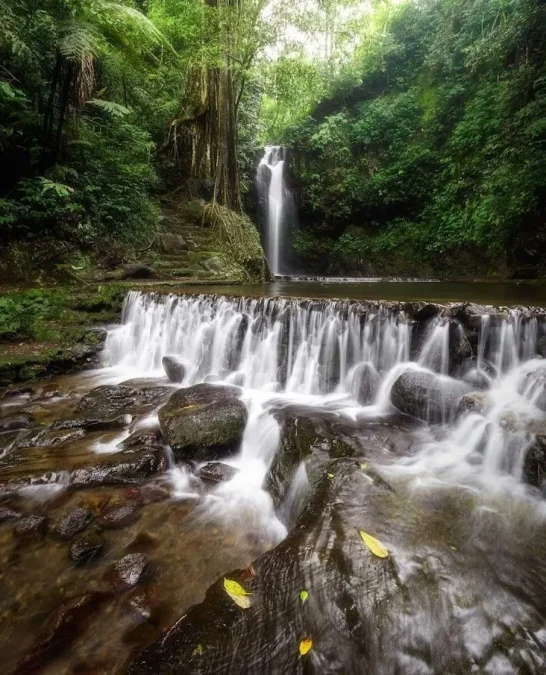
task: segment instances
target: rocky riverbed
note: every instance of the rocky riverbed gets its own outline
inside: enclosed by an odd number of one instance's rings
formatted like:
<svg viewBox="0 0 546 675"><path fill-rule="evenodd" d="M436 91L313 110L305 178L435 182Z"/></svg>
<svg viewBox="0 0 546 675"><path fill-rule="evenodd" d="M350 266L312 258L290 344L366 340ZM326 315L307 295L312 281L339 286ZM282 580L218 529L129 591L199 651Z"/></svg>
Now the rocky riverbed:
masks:
<svg viewBox="0 0 546 675"><path fill-rule="evenodd" d="M110 367L3 390L0 400L0 622L0 656L6 673L294 673L542 673L546 665L546 513L543 478L546 467L546 370L541 361L543 328L539 312L495 313L473 306L372 308L355 324L349 307L336 309L320 334L318 305L258 306L251 313L236 302L225 316L221 304L198 308L204 325L199 358L188 358L194 331L187 318L173 325L177 310L154 303L147 308L147 344L155 350L154 328L161 328L163 342L150 367L121 364L120 331L132 339L134 360L141 359L139 327L125 311L122 326L109 334L103 359ZM318 340L315 390L305 391L306 373L292 390L298 359L287 359L299 334L308 346ZM256 372L273 349L280 359L271 365L278 386L249 381L245 363ZM237 582L246 594L243 608L226 591L224 579ZM338 339L357 327L367 342ZM361 532L377 541L387 556L367 546ZM178 351L164 339L177 329ZM222 358L218 357L215 330L223 337ZM301 642L313 643L307 654L300 654ZM357 349L372 349L365 360Z"/></svg>

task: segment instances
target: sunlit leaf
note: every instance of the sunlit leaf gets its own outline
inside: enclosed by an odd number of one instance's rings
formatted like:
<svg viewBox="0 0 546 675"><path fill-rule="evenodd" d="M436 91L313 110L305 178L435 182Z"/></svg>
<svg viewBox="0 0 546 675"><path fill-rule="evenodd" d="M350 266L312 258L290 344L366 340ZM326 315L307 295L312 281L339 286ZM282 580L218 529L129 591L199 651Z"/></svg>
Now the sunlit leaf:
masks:
<svg viewBox="0 0 546 675"><path fill-rule="evenodd" d="M370 551L374 555L380 558L387 558L389 555L388 551L381 543L381 542L374 537L359 529L359 533L363 541Z"/></svg>
<svg viewBox="0 0 546 675"><path fill-rule="evenodd" d="M368 467L367 462L366 464L365 462L360 464L360 468L363 470L366 470Z"/></svg>
<svg viewBox="0 0 546 675"><path fill-rule="evenodd" d="M299 645L299 650L300 656L303 656L307 654L311 649L313 645L312 639L311 638L307 638L303 640L302 640Z"/></svg>
<svg viewBox="0 0 546 675"><path fill-rule="evenodd" d="M245 590L238 582L224 578L224 588L233 601L242 609L249 609L251 602L249 595Z"/></svg>
<svg viewBox="0 0 546 675"><path fill-rule="evenodd" d="M192 653L192 657L197 656L201 656L203 653L203 648L201 644L198 644L196 648L194 649Z"/></svg>
<svg viewBox="0 0 546 675"><path fill-rule="evenodd" d="M330 479L334 478L334 474L332 473L328 473L328 478Z"/></svg>
<svg viewBox="0 0 546 675"><path fill-rule="evenodd" d="M307 590L302 590L299 595L303 605L307 600L309 595Z"/></svg>

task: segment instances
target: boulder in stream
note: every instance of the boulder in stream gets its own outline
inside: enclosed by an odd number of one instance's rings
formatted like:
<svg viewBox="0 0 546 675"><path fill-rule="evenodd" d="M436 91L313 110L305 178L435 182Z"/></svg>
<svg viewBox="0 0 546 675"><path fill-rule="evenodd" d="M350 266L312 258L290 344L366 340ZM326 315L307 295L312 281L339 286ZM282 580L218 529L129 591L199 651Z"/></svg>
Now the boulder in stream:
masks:
<svg viewBox="0 0 546 675"><path fill-rule="evenodd" d="M449 421L454 416L459 400L466 394L471 392L472 388L469 384L445 376L441 376L425 371L408 370L400 375L393 385L391 392L391 400L394 406L403 413L430 423L440 423Z"/></svg>
<svg viewBox="0 0 546 675"><path fill-rule="evenodd" d="M169 380L174 383L182 383L186 372L186 368L183 362L175 356L164 356L162 359L162 365Z"/></svg>
<svg viewBox="0 0 546 675"><path fill-rule="evenodd" d="M131 553L126 555L116 563L112 571L113 584L116 588L125 590L132 588L143 581L146 577L149 571L149 565L148 560L144 554L140 553Z"/></svg>
<svg viewBox="0 0 546 675"><path fill-rule="evenodd" d="M240 391L237 387L219 386L208 384L199 384L194 386L177 390L171 397L168 402L159 412L159 419L162 431L176 458L180 459L205 461L213 460L235 453L240 445L247 419L247 411L245 406L238 398Z"/></svg>
<svg viewBox="0 0 546 675"><path fill-rule="evenodd" d="M209 462L199 469L199 476L204 480L213 483L227 482L233 478L239 471L238 469L224 463L218 462Z"/></svg>
<svg viewBox="0 0 546 675"><path fill-rule="evenodd" d="M32 427L34 423L33 418L28 414L15 414L0 418L0 432L24 429L28 429Z"/></svg>
<svg viewBox="0 0 546 675"><path fill-rule="evenodd" d="M29 537L37 535L43 535L46 533L48 525L48 518L45 516L32 515L20 519L14 529L15 535L19 537Z"/></svg>
<svg viewBox="0 0 546 675"><path fill-rule="evenodd" d="M59 524L56 529L57 532L62 538L67 540L91 526L94 520L92 513L87 508L76 508L67 515Z"/></svg>
<svg viewBox="0 0 546 675"><path fill-rule="evenodd" d="M103 538L97 532L85 532L72 539L69 550L70 558L75 565L82 565L92 563L101 556L105 546Z"/></svg>

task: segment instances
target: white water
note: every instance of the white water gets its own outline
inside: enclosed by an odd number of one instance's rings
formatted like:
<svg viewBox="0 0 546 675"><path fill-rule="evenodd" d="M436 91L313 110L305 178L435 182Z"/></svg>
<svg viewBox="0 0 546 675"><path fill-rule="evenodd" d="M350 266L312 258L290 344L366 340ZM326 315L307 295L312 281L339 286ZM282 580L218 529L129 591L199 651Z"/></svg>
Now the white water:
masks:
<svg viewBox="0 0 546 675"><path fill-rule="evenodd" d="M442 315L428 321L425 330L418 335L416 326L402 310L374 304L265 298L261 299L140 294L132 291L126 299L121 326L109 332L105 354L110 365L122 370L125 376L160 376L162 356L176 355L188 366L183 386L207 381L242 385L243 397L249 408L249 418L240 455L232 462L241 472L214 494L233 506L252 497L263 501L257 510L271 523L272 510L260 489L279 442L279 427L269 412L273 404L292 403L333 411L355 419L384 417L395 412L390 400L391 388L401 373L408 370L436 373L442 382L450 383L450 340L463 336L463 328L454 320ZM546 375L546 362L535 357L542 324L517 310L483 316L476 330L475 367L463 376L470 382L480 381L485 389L483 409L463 415L449 425L437 426L429 441L425 440L416 456L397 462L392 471L417 475L421 481L444 481L496 489L501 483L518 484L521 478L524 455L538 427L545 426L542 400ZM379 379L371 401L362 406L357 399L363 371ZM304 485L305 472L300 472L298 485ZM280 536L280 523L274 524L275 536ZM293 505L298 502L295 494L289 497Z"/></svg>
<svg viewBox="0 0 546 675"><path fill-rule="evenodd" d="M284 171L286 156L286 150L278 146L266 146L264 155L258 167L257 174L257 183L262 203L266 203L266 222L265 251L271 272L275 275L286 274L287 272L283 255L285 246L285 235L287 212L286 208L287 198L287 192L284 181Z"/></svg>

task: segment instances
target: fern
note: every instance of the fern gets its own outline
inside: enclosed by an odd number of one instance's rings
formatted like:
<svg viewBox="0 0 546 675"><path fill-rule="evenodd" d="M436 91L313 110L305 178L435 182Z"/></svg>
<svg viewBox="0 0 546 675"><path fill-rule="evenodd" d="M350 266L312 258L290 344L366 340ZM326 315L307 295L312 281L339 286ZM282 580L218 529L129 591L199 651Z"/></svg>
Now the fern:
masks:
<svg viewBox="0 0 546 675"><path fill-rule="evenodd" d="M130 109L122 105L115 102L97 99L92 99L87 103L93 105L105 111L115 117L121 118L131 113Z"/></svg>

